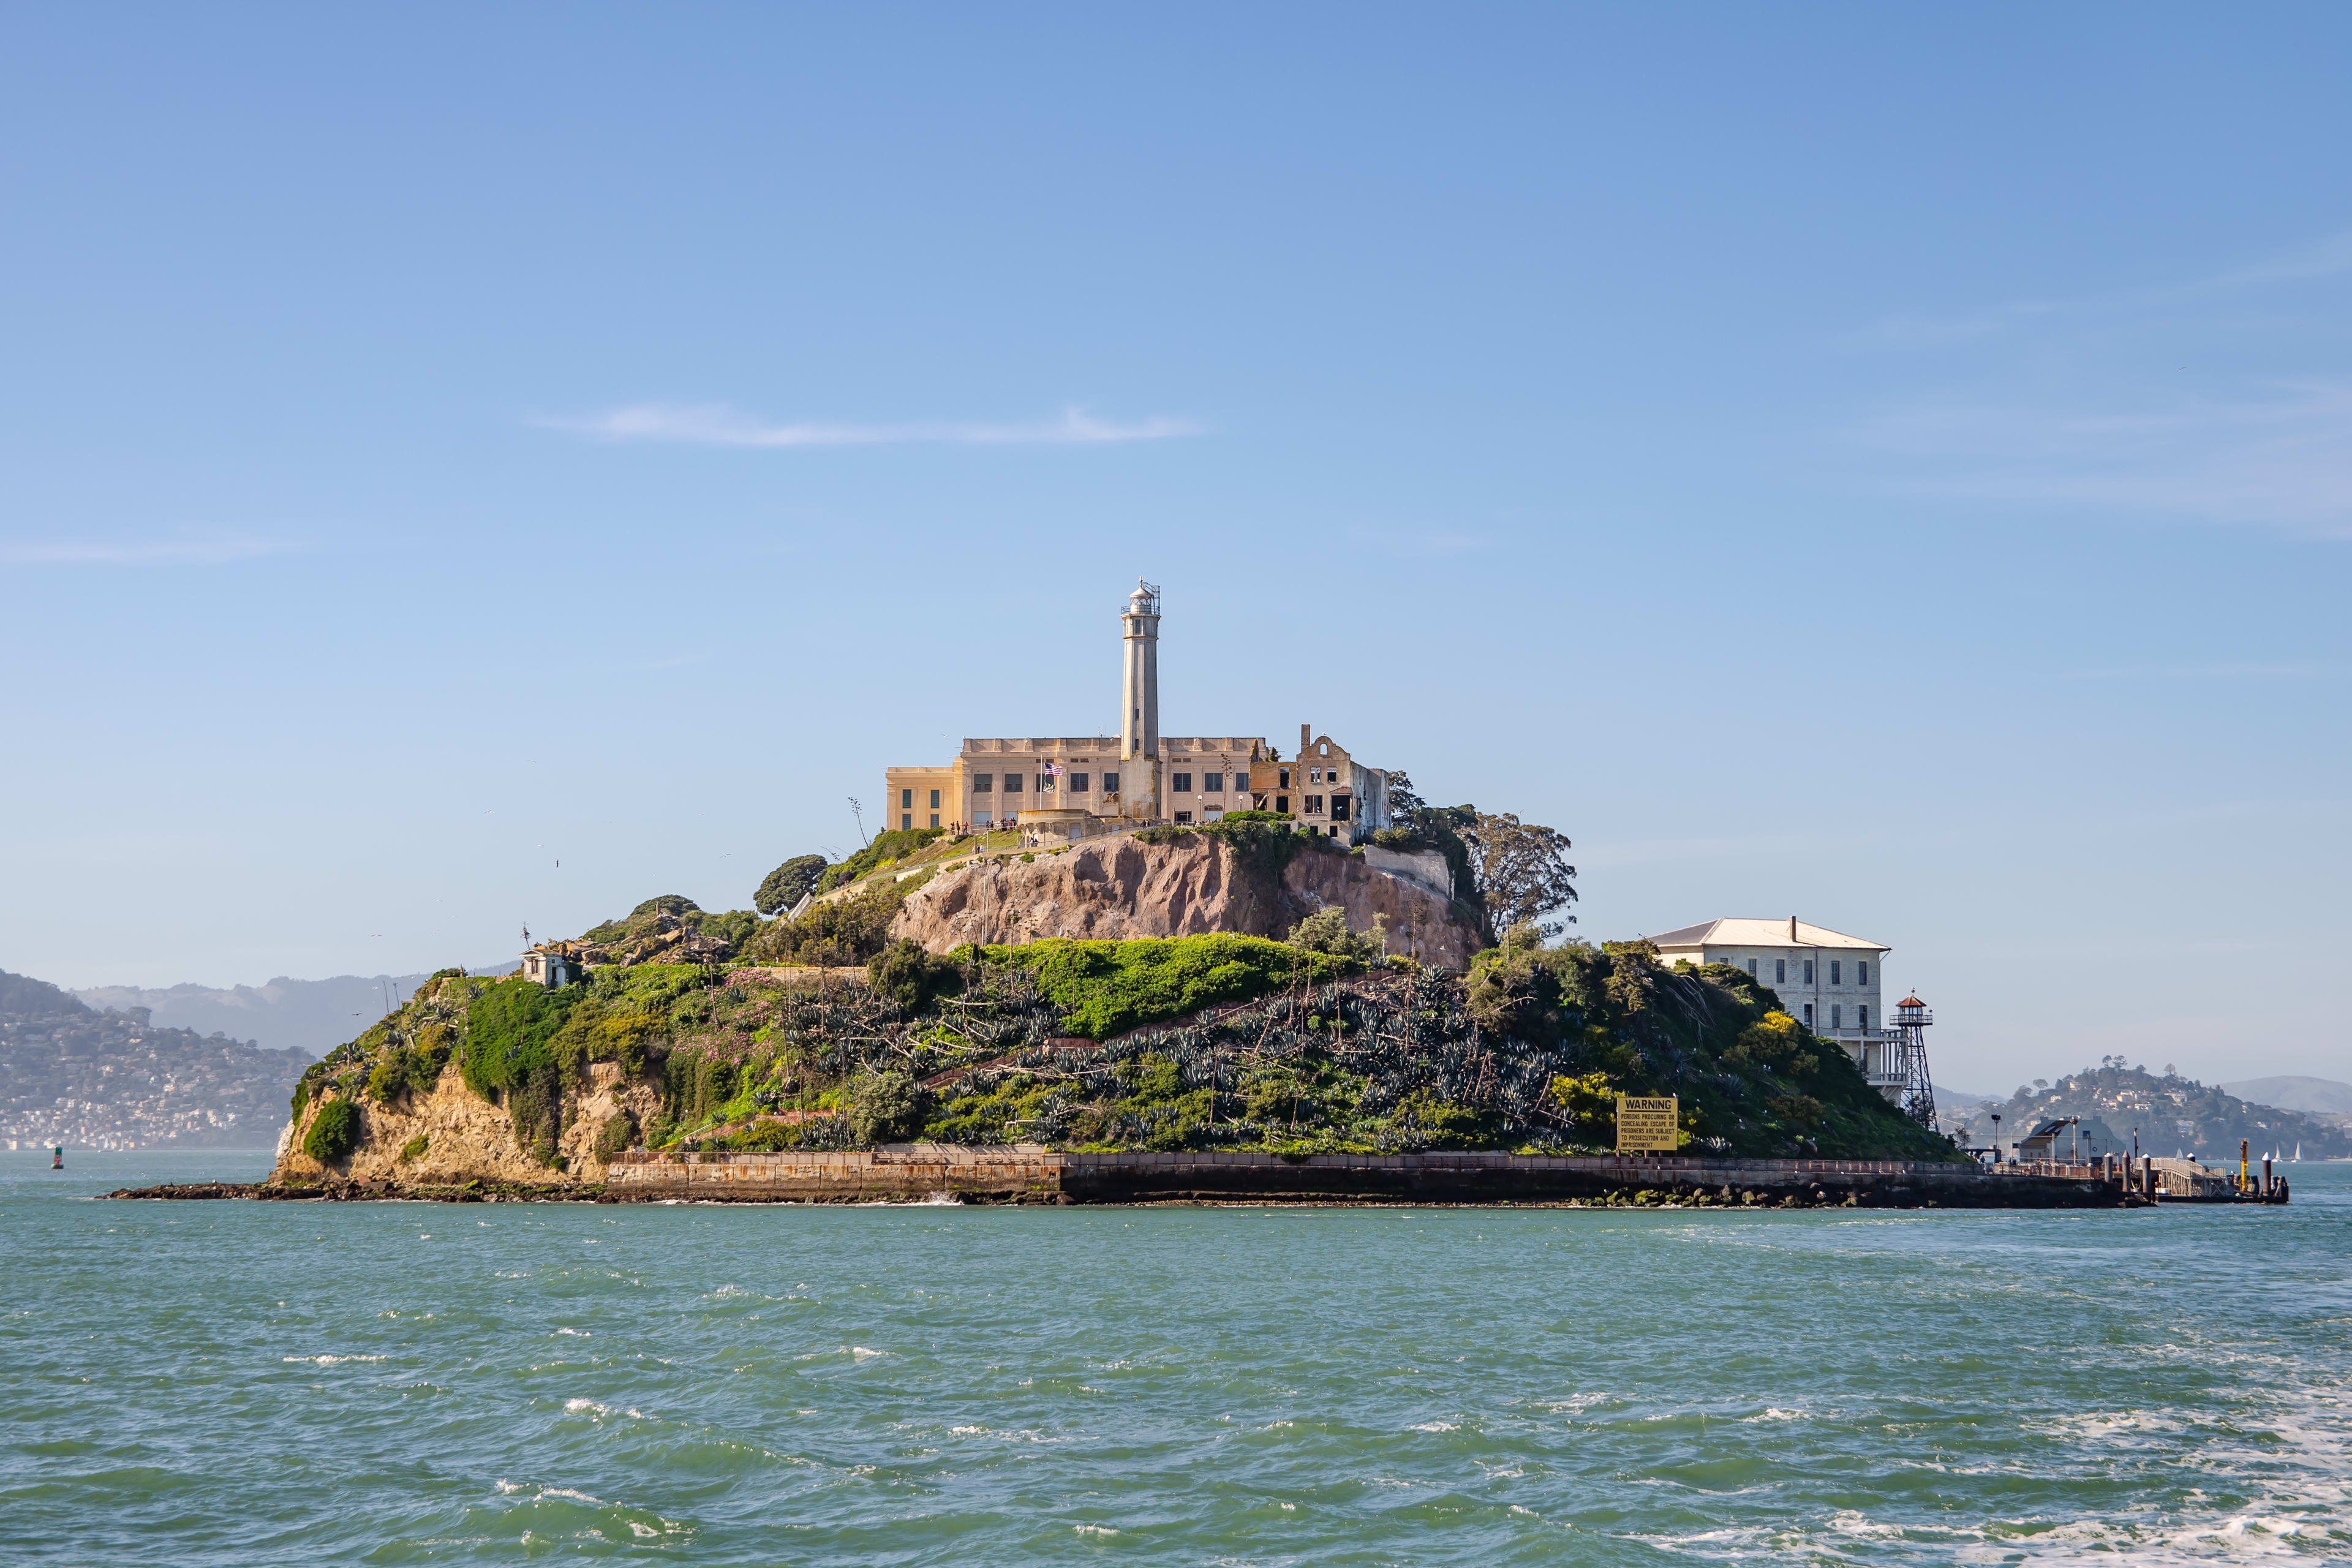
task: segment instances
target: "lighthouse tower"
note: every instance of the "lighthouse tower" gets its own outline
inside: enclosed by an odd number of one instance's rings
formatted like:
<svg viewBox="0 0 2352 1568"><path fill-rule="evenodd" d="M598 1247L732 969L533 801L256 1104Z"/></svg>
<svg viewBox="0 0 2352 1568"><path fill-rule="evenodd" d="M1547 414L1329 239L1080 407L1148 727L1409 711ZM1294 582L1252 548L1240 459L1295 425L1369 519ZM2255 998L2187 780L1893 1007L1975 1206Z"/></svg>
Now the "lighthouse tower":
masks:
<svg viewBox="0 0 2352 1568"><path fill-rule="evenodd" d="M1889 1034L1892 1076L1902 1079L1899 1091L1890 1087L1890 1094L1899 1092L1901 1107L1909 1117L1932 1131L1936 1126L1936 1101L1929 1072L1924 1030L1932 1024L1932 1014L1914 992L1896 1005Z"/></svg>
<svg viewBox="0 0 2352 1568"><path fill-rule="evenodd" d="M1139 580L1121 616L1124 631L1124 686L1121 716L1120 763L1123 801L1120 816L1150 821L1160 817L1160 729L1157 657L1160 604L1160 588Z"/></svg>

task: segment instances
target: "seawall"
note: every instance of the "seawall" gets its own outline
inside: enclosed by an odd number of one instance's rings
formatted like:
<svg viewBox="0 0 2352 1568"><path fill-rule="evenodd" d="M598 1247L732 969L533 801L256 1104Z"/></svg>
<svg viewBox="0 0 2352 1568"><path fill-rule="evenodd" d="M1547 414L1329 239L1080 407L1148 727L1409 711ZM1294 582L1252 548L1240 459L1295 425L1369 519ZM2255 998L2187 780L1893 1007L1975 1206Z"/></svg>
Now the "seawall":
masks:
<svg viewBox="0 0 2352 1568"><path fill-rule="evenodd" d="M621 1155L605 1167L604 1181L527 1185L331 1179L318 1184L205 1185L119 1191L118 1197L529 1200L615 1202L864 1202L937 1199L1031 1204L1124 1204L1210 1202L1520 1204L1672 1202L1740 1206L2083 1208L2137 1206L2143 1200L2103 1181L2046 1175L1993 1174L1974 1167L1895 1162L1540 1156L1483 1152L1280 1155L1259 1152L1060 1153L1040 1148L908 1144L864 1152Z"/></svg>

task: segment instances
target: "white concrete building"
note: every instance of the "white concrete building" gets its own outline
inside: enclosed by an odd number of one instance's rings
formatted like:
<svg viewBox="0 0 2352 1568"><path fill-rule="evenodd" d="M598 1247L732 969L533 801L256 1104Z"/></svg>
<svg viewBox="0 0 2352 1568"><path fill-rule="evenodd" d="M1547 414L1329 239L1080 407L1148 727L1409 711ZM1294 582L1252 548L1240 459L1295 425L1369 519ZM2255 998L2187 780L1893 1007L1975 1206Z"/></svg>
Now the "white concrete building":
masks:
<svg viewBox="0 0 2352 1568"><path fill-rule="evenodd" d="M1697 964L1722 963L1738 966L1778 994L1783 1009L1814 1033L1842 1044L1869 1081L1891 1100L1898 1100L1909 1078L1898 1058L1881 994L1883 958L1891 949L1881 943L1798 921L1793 915L1784 920L1723 918L1650 937L1667 966L1681 959Z"/></svg>

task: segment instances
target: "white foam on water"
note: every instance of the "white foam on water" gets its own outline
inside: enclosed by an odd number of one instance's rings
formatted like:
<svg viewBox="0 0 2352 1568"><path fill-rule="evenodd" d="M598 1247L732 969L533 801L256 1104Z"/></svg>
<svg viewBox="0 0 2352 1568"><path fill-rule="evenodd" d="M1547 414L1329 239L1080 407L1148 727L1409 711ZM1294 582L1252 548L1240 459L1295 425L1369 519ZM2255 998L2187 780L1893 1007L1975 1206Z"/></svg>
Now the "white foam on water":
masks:
<svg viewBox="0 0 2352 1568"><path fill-rule="evenodd" d="M1100 1537L1109 1537L1118 1535L1121 1532L1115 1528L1087 1524L1079 1524L1073 1527L1077 1533Z"/></svg>
<svg viewBox="0 0 2352 1568"><path fill-rule="evenodd" d="M560 1327L555 1331L556 1334L577 1337L593 1337L592 1332L569 1327Z"/></svg>
<svg viewBox="0 0 2352 1568"><path fill-rule="evenodd" d="M1798 1410L1787 1410L1777 1407L1768 1407L1763 1413L1740 1419L1743 1424L1748 1424L1811 1419L1810 1413Z"/></svg>
<svg viewBox="0 0 2352 1568"><path fill-rule="evenodd" d="M343 1355L322 1354L314 1356L287 1356L282 1358L283 1363L326 1365L346 1363L381 1363L388 1358L381 1354L367 1355L358 1354Z"/></svg>
<svg viewBox="0 0 2352 1568"><path fill-rule="evenodd" d="M883 1355L888 1352L860 1346L843 1347L856 1360L861 1361Z"/></svg>
<svg viewBox="0 0 2352 1568"><path fill-rule="evenodd" d="M1459 1430L1459 1424L1444 1422L1430 1422L1410 1426L1409 1430L1435 1433L1440 1432L1450 1432Z"/></svg>
<svg viewBox="0 0 2352 1568"><path fill-rule="evenodd" d="M658 1538L663 1533L635 1521L629 1521L629 1527L634 1535L642 1539Z"/></svg>

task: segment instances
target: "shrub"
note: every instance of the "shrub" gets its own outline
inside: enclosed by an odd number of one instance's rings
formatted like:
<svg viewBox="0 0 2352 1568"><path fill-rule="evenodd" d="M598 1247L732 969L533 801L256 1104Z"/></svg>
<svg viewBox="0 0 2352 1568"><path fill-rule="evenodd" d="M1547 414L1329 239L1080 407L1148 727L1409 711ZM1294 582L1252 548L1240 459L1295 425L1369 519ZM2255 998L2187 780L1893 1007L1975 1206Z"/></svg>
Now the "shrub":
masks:
<svg viewBox="0 0 2352 1568"><path fill-rule="evenodd" d="M321 1106L303 1138L303 1152L323 1164L332 1164L344 1161L356 1147L361 1135L362 1122L358 1107L349 1100L337 1099Z"/></svg>
<svg viewBox="0 0 2352 1568"><path fill-rule="evenodd" d="M407 1141L400 1151L398 1158L401 1163L412 1163L425 1154L429 1147L429 1135L420 1133Z"/></svg>
<svg viewBox="0 0 2352 1568"><path fill-rule="evenodd" d="M387 1104L407 1091L407 1078L401 1057L404 1053L396 1051L378 1060L366 1079L365 1091L369 1098L380 1104Z"/></svg>
<svg viewBox="0 0 2352 1568"><path fill-rule="evenodd" d="M1325 906L1294 926L1287 940L1292 946L1367 963L1376 963L1386 954L1386 916L1375 914L1371 930L1360 933L1350 930L1345 910L1337 906Z"/></svg>
<svg viewBox="0 0 2352 1568"><path fill-rule="evenodd" d="M638 1130L634 1118L629 1112L623 1110L607 1119L600 1129L594 1142L594 1152L600 1160L609 1162L633 1146L636 1140Z"/></svg>
<svg viewBox="0 0 2352 1568"><path fill-rule="evenodd" d="M909 1136L922 1126L922 1090L910 1075L896 1068L880 1071L862 1071L849 1085L846 1111L854 1139L867 1147Z"/></svg>
<svg viewBox="0 0 2352 1568"><path fill-rule="evenodd" d="M310 1065L299 1078L290 1098L289 1108L289 1120L299 1121L309 1100L316 1094L331 1070L328 1060L322 1060Z"/></svg>
<svg viewBox="0 0 2352 1568"><path fill-rule="evenodd" d="M1225 934L1204 934L1186 937L1101 941L1048 939L1014 947L960 948L950 956L1029 968L1047 997L1063 1013L1062 1026L1070 1033L1097 1039L1218 1005L1244 1001L1299 983L1322 984L1355 970L1353 959L1293 947L1264 938Z"/></svg>
<svg viewBox="0 0 2352 1568"><path fill-rule="evenodd" d="M867 963L869 984L877 994L887 996L910 1016L923 1011L937 997L961 990L963 977L958 965L945 959L934 957L918 942L903 937Z"/></svg>
<svg viewBox="0 0 2352 1568"><path fill-rule="evenodd" d="M920 879L911 879L907 882L884 884L834 900L816 904L797 921L779 921L763 930L746 948L743 955L757 962L782 964L843 966L866 963L887 946L887 931L906 896L920 885Z"/></svg>

